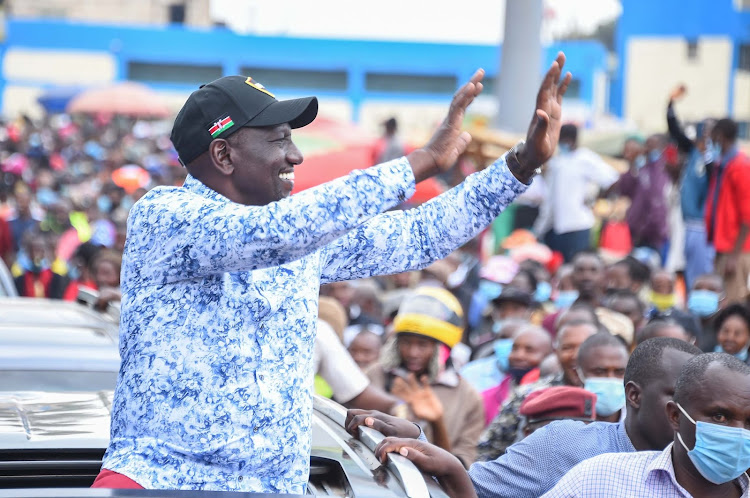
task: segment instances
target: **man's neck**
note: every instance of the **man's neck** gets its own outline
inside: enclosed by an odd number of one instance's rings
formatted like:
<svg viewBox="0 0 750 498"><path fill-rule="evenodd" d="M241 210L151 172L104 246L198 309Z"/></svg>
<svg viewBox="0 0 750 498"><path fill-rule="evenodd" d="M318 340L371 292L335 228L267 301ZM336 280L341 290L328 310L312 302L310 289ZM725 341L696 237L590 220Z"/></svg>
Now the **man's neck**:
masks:
<svg viewBox="0 0 750 498"><path fill-rule="evenodd" d="M624 421L624 425L625 431L633 446L638 451L660 450L664 448L654 448L653 445L648 442L642 433L638 425L638 413L628 406L626 417Z"/></svg>
<svg viewBox="0 0 750 498"><path fill-rule="evenodd" d="M685 451L678 451L677 445L680 444L676 439L671 452L671 457L676 481L693 496L708 497L739 497L743 494L737 479L723 484L717 485L712 483L704 478L698 471L693 464ZM741 479L746 477L740 476Z"/></svg>

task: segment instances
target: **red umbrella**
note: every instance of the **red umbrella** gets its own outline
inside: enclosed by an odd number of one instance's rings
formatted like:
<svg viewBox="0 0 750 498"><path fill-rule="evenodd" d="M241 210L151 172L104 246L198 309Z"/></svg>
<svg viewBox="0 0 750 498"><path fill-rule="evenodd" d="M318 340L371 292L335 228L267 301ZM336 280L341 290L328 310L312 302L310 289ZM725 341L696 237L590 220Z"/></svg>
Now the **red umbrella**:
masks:
<svg viewBox="0 0 750 498"><path fill-rule="evenodd" d="M124 82L105 87L89 89L80 93L69 102L66 108L67 113L107 113L127 115L137 117L166 117L170 115L170 111L159 94L142 84L131 82Z"/></svg>
<svg viewBox="0 0 750 498"><path fill-rule="evenodd" d="M148 172L138 165L126 165L112 172L111 177L114 183L118 186L123 188L128 194L132 194L139 188L146 187L149 183L151 178Z"/></svg>
<svg viewBox="0 0 750 498"><path fill-rule="evenodd" d="M346 175L356 169L364 169L373 165L375 145L378 139L366 133L353 124L343 124L329 119L318 117L312 124L293 132L294 141L303 153L305 158L303 163L295 168L294 192L298 192ZM412 204L424 202L442 193L445 189L438 180L431 178L418 184L415 195L411 199Z"/></svg>

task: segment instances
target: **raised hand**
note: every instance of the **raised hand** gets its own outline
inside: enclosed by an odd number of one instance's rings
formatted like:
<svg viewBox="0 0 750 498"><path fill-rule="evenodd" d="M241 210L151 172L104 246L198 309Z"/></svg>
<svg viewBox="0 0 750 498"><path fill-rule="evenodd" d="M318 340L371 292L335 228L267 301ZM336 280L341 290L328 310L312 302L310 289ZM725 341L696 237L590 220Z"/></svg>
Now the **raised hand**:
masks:
<svg viewBox="0 0 750 498"><path fill-rule="evenodd" d="M414 151L408 156L417 182L427 178L441 171L447 170L455 163L471 141L470 133L461 130L466 108L470 105L476 96L480 94L483 88L481 81L484 76L484 69L478 69L470 80L455 93L446 117L427 144L423 147Z"/></svg>
<svg viewBox="0 0 750 498"><path fill-rule="evenodd" d="M442 418L444 411L443 405L431 388L426 376L422 377L421 382L417 380L414 374L410 373L406 380L399 377L395 378L392 386L391 393L408 403L412 411L417 418L430 422L436 422Z"/></svg>
<svg viewBox="0 0 750 498"><path fill-rule="evenodd" d="M685 85L684 84L679 84L675 89L674 88L670 94L670 100L677 100L681 98L687 93L687 89Z"/></svg>
<svg viewBox="0 0 750 498"><path fill-rule="evenodd" d="M560 78L565 62L565 56L561 51L545 75L537 95L536 108L528 130L525 146L518 151L518 158L522 170L514 173L520 179L530 179L533 175L535 170L542 165L552 156L558 143L561 124L562 101L572 78L571 73L567 72L561 82Z"/></svg>

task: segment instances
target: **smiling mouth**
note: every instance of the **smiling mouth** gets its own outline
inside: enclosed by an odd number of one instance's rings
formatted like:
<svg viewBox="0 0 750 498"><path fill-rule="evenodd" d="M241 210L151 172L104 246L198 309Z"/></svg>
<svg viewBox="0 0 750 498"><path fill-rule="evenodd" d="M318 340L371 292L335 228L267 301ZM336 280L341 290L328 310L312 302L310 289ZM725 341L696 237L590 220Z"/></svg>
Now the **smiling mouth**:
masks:
<svg viewBox="0 0 750 498"><path fill-rule="evenodd" d="M285 172L279 173L279 178L286 181L293 182L294 182L294 173L293 171L291 172Z"/></svg>

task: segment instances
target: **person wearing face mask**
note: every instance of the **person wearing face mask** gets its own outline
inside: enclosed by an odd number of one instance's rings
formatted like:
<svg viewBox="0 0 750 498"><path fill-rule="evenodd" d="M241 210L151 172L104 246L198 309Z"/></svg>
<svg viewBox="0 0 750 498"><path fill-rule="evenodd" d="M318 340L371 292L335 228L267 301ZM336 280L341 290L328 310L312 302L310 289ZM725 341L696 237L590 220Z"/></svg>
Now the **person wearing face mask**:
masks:
<svg viewBox="0 0 750 498"><path fill-rule="evenodd" d="M746 472L750 465L750 369L748 365L724 353L706 353L691 358L683 367L675 386L673 400L666 402L666 412L673 434L673 442L661 451L649 451L601 455L581 463L568 472L543 498L582 497L652 497L668 498L699 497L748 497L750 480Z"/></svg>
<svg viewBox="0 0 750 498"><path fill-rule="evenodd" d="M48 246L48 242L44 234L36 229L32 229L24 234L17 260L11 268L11 272L19 296L55 299L62 299L69 284L69 278L57 271L52 264L51 252Z"/></svg>
<svg viewBox="0 0 750 498"><path fill-rule="evenodd" d="M623 380L628 359L628 350L622 341L608 332L600 332L585 340L578 352L578 364L576 372L584 389L597 395L596 410L598 421L615 422L622 420L625 415L624 409L626 399Z"/></svg>
<svg viewBox="0 0 750 498"><path fill-rule="evenodd" d="M598 455L613 453L639 455L646 451L661 451L675 439L665 407L672 397L677 379L684 365L701 352L696 347L673 338L657 338L646 341L635 349L629 360L623 381L625 385L627 416L624 421L616 423L597 422L587 423L573 420L555 421L511 446L505 454L491 461L474 463L467 474L460 463L449 454L422 441L406 438L413 437L413 430L386 430L387 437L376 449L376 456L382 460L388 452L397 452L411 461L422 471L436 477L453 496L536 498L553 488L562 477L579 463ZM589 496L662 496L659 492L637 495L621 493L616 485L606 491Z"/></svg>
<svg viewBox="0 0 750 498"><path fill-rule="evenodd" d="M750 311L746 306L738 304L732 304L719 312L714 320L717 344L714 351L726 353L734 356L745 363L750 363L748 356L748 350L750 347Z"/></svg>
<svg viewBox="0 0 750 498"><path fill-rule="evenodd" d="M576 372L579 347L590 336L596 334L598 328L590 321L596 317L589 319L583 318L573 319L562 325L554 341L554 351L562 370L561 373L540 380L531 384L518 386L510 395L481 437L478 447L480 461L487 461L492 460L503 454L517 439L522 420L520 412L520 406L529 394L537 390L555 386L568 386L583 387Z"/></svg>
<svg viewBox="0 0 750 498"><path fill-rule="evenodd" d="M711 135L717 154L715 173L712 177L706 202L705 217L708 237L716 249L715 271L723 277L728 302L744 301L749 294L748 283L750 276L750 201L750 157L738 149L737 143L738 127L737 123L730 119L722 119L717 122L712 130Z"/></svg>
<svg viewBox="0 0 750 498"><path fill-rule="evenodd" d="M687 161L680 178L680 205L685 226L685 243L684 247L685 263L684 275L687 287L692 286L698 276L712 271L715 254L714 248L707 240L704 219L705 204L708 191L710 172L717 156L714 145L710 137L715 120L707 119L696 125L696 139L690 139L683 130L675 113L674 104L684 96L687 91L685 85L680 85L671 92L667 109L667 122L670 136L681 152L687 156Z"/></svg>
<svg viewBox="0 0 750 498"><path fill-rule="evenodd" d="M626 214L626 220L631 232L633 247L649 247L660 252L669 238L667 190L671 182L665 166L666 161L663 152L667 144L664 135L652 135L646 141L645 145L642 149L636 140L627 140L623 153L630 165L629 171L622 174L613 191L631 199L631 204ZM640 159L645 152L645 164L641 165L644 160Z"/></svg>
<svg viewBox="0 0 750 498"><path fill-rule="evenodd" d="M604 191L617 181L617 172L591 150L578 146L578 127L572 124L566 124L561 127L558 147L559 153L548 161L544 178L548 186L548 194L540 209L540 214L533 227L533 232L552 249L561 252L566 262L570 262L576 253L590 247L590 231L594 224L595 219L590 206L586 201L591 185Z"/></svg>
<svg viewBox="0 0 750 498"><path fill-rule="evenodd" d="M687 307L689 312L699 320L700 326L700 332L697 345L705 352L709 352L713 351L716 345L716 338L713 327L715 315L721 308L724 303L725 298L724 294L723 279L718 275L710 273L698 276L688 294Z"/></svg>

